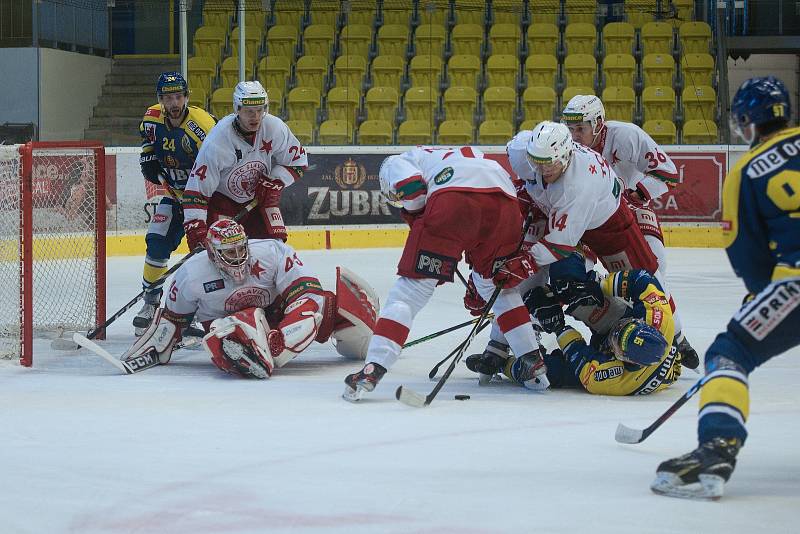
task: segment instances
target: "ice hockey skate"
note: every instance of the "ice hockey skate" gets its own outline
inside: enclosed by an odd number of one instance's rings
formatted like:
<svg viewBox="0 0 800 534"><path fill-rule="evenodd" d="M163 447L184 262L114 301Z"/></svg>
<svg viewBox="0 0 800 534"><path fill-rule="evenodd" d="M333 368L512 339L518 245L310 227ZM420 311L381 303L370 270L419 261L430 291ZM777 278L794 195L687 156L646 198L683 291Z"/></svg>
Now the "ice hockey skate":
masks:
<svg viewBox="0 0 800 534"><path fill-rule="evenodd" d="M356 402L360 400L364 393L368 393L373 391L378 383L387 371L384 367L376 363L368 363L359 372L348 375L345 379L346 388L342 396L346 400L352 402Z"/></svg>
<svg viewBox="0 0 800 534"><path fill-rule="evenodd" d="M657 477L651 485L651 490L656 494L673 497L703 500L717 500L723 495L724 485L729 479L736 465L736 456L741 446L741 441L735 438L730 439L716 438L702 444L695 450L682 456L661 463L657 469Z"/></svg>
<svg viewBox="0 0 800 534"><path fill-rule="evenodd" d="M484 385L488 384L496 374L502 373L509 356L508 351L509 349L507 345L494 341L490 341L484 352L480 354L473 354L468 356L465 361L467 368L472 371L479 374L479 384Z"/></svg>
<svg viewBox="0 0 800 534"><path fill-rule="evenodd" d="M142 307L133 320L133 325L135 328L135 336L140 337L150 325L160 304L162 291L157 291L155 292L145 292L143 297L144 303Z"/></svg>
<svg viewBox="0 0 800 534"><path fill-rule="evenodd" d="M676 344L677 348L681 355L681 364L689 369L696 370L699 368L701 362L699 356L690 344L686 338L681 335L679 335L680 341Z"/></svg>

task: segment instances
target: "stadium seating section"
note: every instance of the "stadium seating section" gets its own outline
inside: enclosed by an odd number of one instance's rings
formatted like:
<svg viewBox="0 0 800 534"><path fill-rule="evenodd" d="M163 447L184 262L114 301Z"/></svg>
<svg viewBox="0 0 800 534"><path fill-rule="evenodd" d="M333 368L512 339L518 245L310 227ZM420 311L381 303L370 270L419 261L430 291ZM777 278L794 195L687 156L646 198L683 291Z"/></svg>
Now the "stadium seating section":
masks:
<svg viewBox="0 0 800 534"><path fill-rule="evenodd" d="M188 65L191 101L220 117L232 112L231 91L239 79L240 54L244 55L245 78L260 80L269 93L270 112L284 119L305 144L373 144L460 143L503 144L519 129L534 127L538 121L557 119L565 103L576 94L599 94L606 105L608 118L636 122L661 143L716 143L719 114L714 37L711 26L696 19L692 0L627 0L615 5L586 0L284 0L250 2L241 22L233 5L209 0L203 3L202 22L191 38L193 49ZM244 48L240 50L240 23L245 33Z"/></svg>

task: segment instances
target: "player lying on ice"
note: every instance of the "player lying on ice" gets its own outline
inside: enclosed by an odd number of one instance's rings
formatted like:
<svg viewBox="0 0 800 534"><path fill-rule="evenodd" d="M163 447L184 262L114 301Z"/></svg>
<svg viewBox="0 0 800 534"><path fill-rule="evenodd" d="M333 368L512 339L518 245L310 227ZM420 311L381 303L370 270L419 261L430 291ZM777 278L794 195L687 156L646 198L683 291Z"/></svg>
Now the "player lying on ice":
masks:
<svg viewBox="0 0 800 534"><path fill-rule="evenodd" d="M218 220L209 227L205 245L207 253L195 255L176 271L163 308L158 309L151 325L140 338L121 358L127 361L141 356L156 357L162 365L168 363L175 345L181 338L181 329L195 317L208 331L202 341L214 364L223 371L249 378L268 378L276 367L281 367L293 359L314 341L322 343L333 337L337 352L348 358L364 359L379 308L378 299L373 289L359 277L341 266L337 268L336 294L323 289L319 281L290 246L280 240L268 239L249 241L242 226L231 220Z"/></svg>

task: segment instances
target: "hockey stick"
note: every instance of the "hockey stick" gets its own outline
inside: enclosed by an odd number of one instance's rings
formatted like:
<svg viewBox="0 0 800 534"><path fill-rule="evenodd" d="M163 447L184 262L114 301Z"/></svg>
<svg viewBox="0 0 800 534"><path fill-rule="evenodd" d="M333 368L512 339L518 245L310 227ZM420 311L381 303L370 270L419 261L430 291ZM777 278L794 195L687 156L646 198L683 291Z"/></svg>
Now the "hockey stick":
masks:
<svg viewBox="0 0 800 534"><path fill-rule="evenodd" d="M145 291L144 289L125 305L100 325L87 333L84 337L90 340L95 338L98 334L124 314L131 308L144 296ZM172 274L177 270L189 259L205 249L201 247L198 247L187 254L178 262L170 268L152 284L161 284ZM75 343L73 335L70 334L71 340L60 336L51 342L51 348L58 350L75 350L79 348L79 344ZM253 199L232 219L237 222L244 218L257 204L257 199Z"/></svg>
<svg viewBox="0 0 800 534"><path fill-rule="evenodd" d="M429 373L429 379L433 380L438 372L439 368L452 357L454 356L460 347L460 345L441 360L433 367ZM492 323L489 320L481 325L478 329L477 333L479 333L487 326ZM494 314L490 313L486 318L490 320L494 318ZM469 322L472 323L479 321L479 317Z"/></svg>
<svg viewBox="0 0 800 534"><path fill-rule="evenodd" d="M477 317L475 318L464 322L430 334L406 343L403 346L403 348L407 348L424 342L473 324L477 322L479 318ZM490 314L492 319L495 315Z"/></svg>
<svg viewBox="0 0 800 534"><path fill-rule="evenodd" d="M502 283L495 288L495 289L490 299L484 308L483 312L471 330L468 336L456 350L455 356L448 367L431 392L426 396L404 387L401 384L396 391L396 398L405 404L415 407L423 407L429 405L434 399L456 367L463 355L466 349L477 334L479 330L491 322L487 318L490 311L502 289Z"/></svg>
<svg viewBox="0 0 800 534"><path fill-rule="evenodd" d="M73 341L82 348L85 348L113 365L125 374L133 374L156 366L160 364L158 357L149 354L136 357L129 360L121 360L115 357L95 342L77 332L73 334ZM173 352L185 348L190 348L200 343L200 341L182 341L174 346Z"/></svg>
<svg viewBox="0 0 800 534"><path fill-rule="evenodd" d="M620 443L632 444L636 444L640 443L646 439L656 430L704 386L710 375L706 375L691 387L660 416L654 422L644 429L634 429L619 422L615 435L615 440Z"/></svg>

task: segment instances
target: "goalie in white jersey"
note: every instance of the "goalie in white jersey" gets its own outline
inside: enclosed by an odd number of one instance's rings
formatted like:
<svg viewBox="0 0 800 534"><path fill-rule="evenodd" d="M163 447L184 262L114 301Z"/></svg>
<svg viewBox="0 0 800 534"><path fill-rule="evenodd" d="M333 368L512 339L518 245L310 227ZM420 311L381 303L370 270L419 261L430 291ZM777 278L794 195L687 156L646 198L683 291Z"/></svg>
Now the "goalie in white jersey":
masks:
<svg viewBox="0 0 800 534"><path fill-rule="evenodd" d="M525 259L519 253L522 223L514 186L508 173L495 161L483 158L483 153L472 147L441 149L418 147L399 155L391 156L384 161L379 172L382 193L395 207L402 207L401 215L411 227L398 266L398 279L390 291L370 342L364 368L346 377L344 399L357 402L365 392L371 392L398 357L417 313L427 304L437 285L453 281L456 268L463 254L472 267L475 284L484 299L489 300L495 289L495 283L501 286L493 307L500 327L518 357L512 373L519 382L534 389L546 389L545 370L528 312L514 286L531 275Z"/></svg>
<svg viewBox="0 0 800 534"><path fill-rule="evenodd" d="M195 255L177 270L167 293L165 307L158 310L151 326L121 359L133 361L142 356L167 364L176 342L180 340L182 327L194 318L209 330L202 343L218 369L246 377L268 378L275 368L285 365L315 341L322 343L333 337L338 352L347 358L364 359L379 308L378 297L367 283L345 268L337 267L336 294L323 289L318 279L300 259L294 250L280 240L270 239L249 241L242 226L231 220L220 220L210 226L206 241L206 254Z"/></svg>
<svg viewBox="0 0 800 534"><path fill-rule="evenodd" d="M648 244L657 258L660 274L666 275L666 254L663 236L658 217L651 204L652 200L661 197L677 184L679 178L677 168L669 156L644 130L632 123L606 120L604 107L600 99L593 95L576 95L567 104L562 113L562 121L570 130L573 140L598 152L607 160L624 185L623 200L628 203ZM673 303L674 318L676 327L676 339L686 365L695 369L699 364L699 357L682 333L682 323Z"/></svg>
<svg viewBox="0 0 800 534"><path fill-rule="evenodd" d="M251 238L274 238L286 240L287 234L279 206L283 188L292 184L301 177L308 164L306 153L302 145L281 119L268 113L269 103L266 91L257 80L238 83L233 94L234 113L222 118L209 134L199 151L186 186L183 199L184 225L190 250L194 250L205 238L208 225L221 218L232 218L254 198L258 199L258 209L240 220Z"/></svg>

